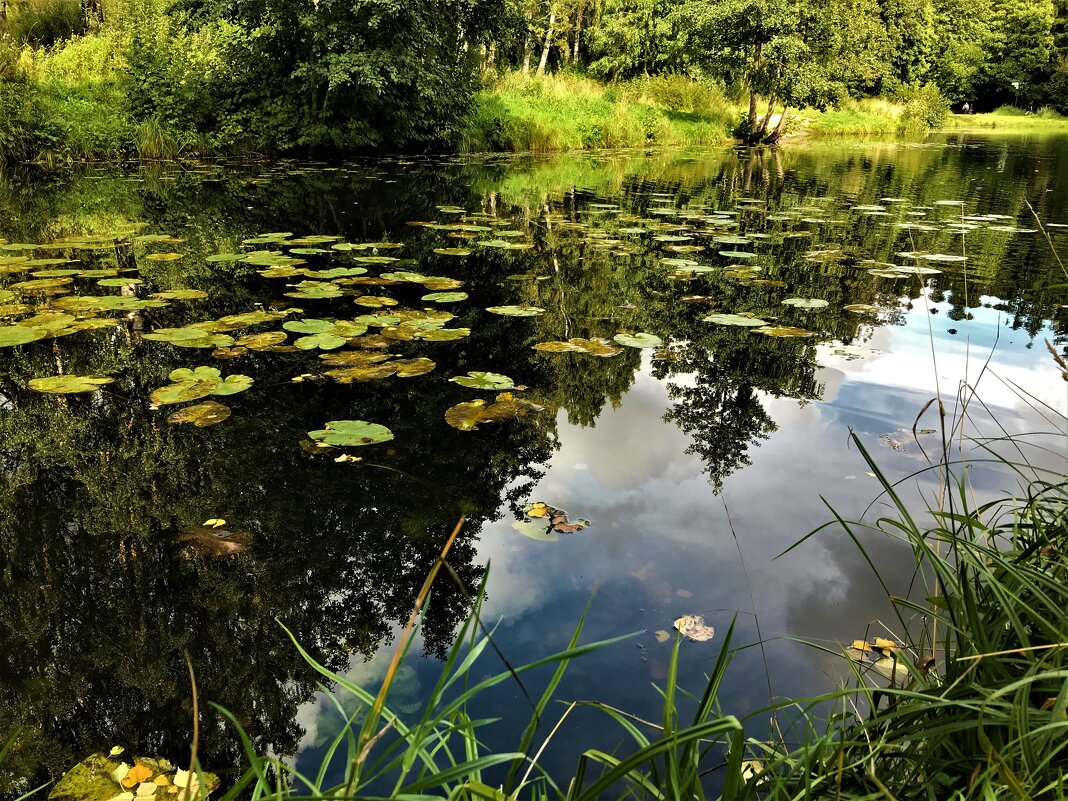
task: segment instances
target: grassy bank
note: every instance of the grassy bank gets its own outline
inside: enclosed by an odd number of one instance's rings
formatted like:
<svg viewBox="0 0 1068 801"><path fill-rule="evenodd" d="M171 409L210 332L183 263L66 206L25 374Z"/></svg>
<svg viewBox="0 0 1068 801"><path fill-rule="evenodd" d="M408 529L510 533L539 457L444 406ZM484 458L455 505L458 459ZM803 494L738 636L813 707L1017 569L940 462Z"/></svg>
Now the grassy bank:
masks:
<svg viewBox="0 0 1068 801"><path fill-rule="evenodd" d="M1004 106L989 113L951 116L943 126L945 130L1019 131L1040 133L1045 132L1068 132L1068 119L1051 109L1044 108L1033 114L1012 106Z"/></svg>
<svg viewBox="0 0 1068 801"><path fill-rule="evenodd" d="M731 132L737 124L741 110L725 98L720 91L680 76L660 76L613 84L567 75L536 77L515 73L502 78L476 96L474 107L458 143L462 151L560 151L601 148L727 144L731 139Z"/></svg>

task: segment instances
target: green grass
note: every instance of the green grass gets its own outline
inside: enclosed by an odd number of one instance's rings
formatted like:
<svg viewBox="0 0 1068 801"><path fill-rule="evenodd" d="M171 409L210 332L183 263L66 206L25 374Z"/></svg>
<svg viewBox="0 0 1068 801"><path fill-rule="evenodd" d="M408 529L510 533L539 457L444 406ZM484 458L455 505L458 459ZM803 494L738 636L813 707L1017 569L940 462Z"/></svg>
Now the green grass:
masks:
<svg viewBox="0 0 1068 801"><path fill-rule="evenodd" d="M495 150L544 152L605 148L628 148L656 146L713 145L729 143L739 110L717 91L685 78L668 76L612 85L567 75L536 77L517 73L501 77L492 88L479 92L458 145L463 152Z"/></svg>
<svg viewBox="0 0 1068 801"><path fill-rule="evenodd" d="M990 113L963 115L952 115L946 122L945 129L950 130L1017 131L1032 132L1068 132L1068 119L1050 108L1043 108L1034 114L1028 114L1025 110L1010 106L1003 106Z"/></svg>

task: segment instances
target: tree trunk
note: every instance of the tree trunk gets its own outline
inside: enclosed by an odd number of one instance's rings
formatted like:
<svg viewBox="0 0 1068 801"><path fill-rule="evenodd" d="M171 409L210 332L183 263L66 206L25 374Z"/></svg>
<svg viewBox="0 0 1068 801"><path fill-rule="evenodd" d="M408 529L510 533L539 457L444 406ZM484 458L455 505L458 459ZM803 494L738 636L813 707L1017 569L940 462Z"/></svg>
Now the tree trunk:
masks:
<svg viewBox="0 0 1068 801"><path fill-rule="evenodd" d="M537 71L538 76L544 75L550 51L554 29L555 21L555 7L551 5L548 25L541 57Z"/></svg>
<svg viewBox="0 0 1068 801"><path fill-rule="evenodd" d="M486 67L491 70L494 68L496 55L496 42L491 42L487 50L486 63Z"/></svg>
<svg viewBox="0 0 1068 801"><path fill-rule="evenodd" d="M769 144L774 144L780 139L784 132L789 109L789 105L784 105L784 108L780 118L773 132L767 136L766 141Z"/></svg>
<svg viewBox="0 0 1068 801"><path fill-rule="evenodd" d="M761 121L758 129L754 131L751 137L751 141L755 144L762 142L767 132L767 127L773 114L777 98L774 93L770 96L767 111Z"/></svg>
<svg viewBox="0 0 1068 801"><path fill-rule="evenodd" d="M0 0L0 23L6 23L7 15L7 0Z"/></svg>
<svg viewBox="0 0 1068 801"><path fill-rule="evenodd" d="M103 22L103 13L102 0L81 0L81 5L84 27L87 32L97 29Z"/></svg>
<svg viewBox="0 0 1068 801"><path fill-rule="evenodd" d="M580 0L577 11L572 52L572 63L577 65L579 63L580 43L583 19L586 4L585 0Z"/></svg>

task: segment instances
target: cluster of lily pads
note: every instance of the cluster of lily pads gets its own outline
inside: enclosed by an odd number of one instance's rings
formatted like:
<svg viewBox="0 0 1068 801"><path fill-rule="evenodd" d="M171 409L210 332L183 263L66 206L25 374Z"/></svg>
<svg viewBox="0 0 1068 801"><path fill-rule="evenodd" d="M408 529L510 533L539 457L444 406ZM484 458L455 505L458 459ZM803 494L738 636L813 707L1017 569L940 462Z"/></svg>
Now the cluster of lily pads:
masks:
<svg viewBox="0 0 1068 801"><path fill-rule="evenodd" d="M341 236L274 232L246 238L240 250L206 256L208 264L242 263L266 280L284 282L285 303L350 300L355 308L349 319L309 314L295 305L256 310L140 332L140 338L181 348L210 350L216 360L237 359L251 352L274 353L319 352L322 375L341 384L427 375L438 365L426 356L406 358L389 351L407 342L448 342L468 337L469 328L447 326L456 316L440 306L469 301L463 279L417 272L418 262L402 257L403 242L346 242ZM551 236L578 237L586 248L622 258L658 251L666 280L688 282L708 273L754 286L785 287L787 283L764 272L775 265L768 247L816 237L866 218L912 234L934 232L960 234L980 228L1007 233L1033 233L1010 224L1005 215L965 215L958 200L936 203L960 212L947 220L930 220L934 206L913 206L900 198L883 198L880 204L840 208L833 200L771 210L763 199L739 198L733 208L677 207L675 195L654 192L644 215L628 214L614 203L588 203L578 220L548 210L538 222ZM141 234L134 225L110 236L69 237L43 244L0 242L0 278L14 279L0 290L0 349L86 332L117 328L119 316L207 298L205 290L178 286L144 294L145 278L131 256L136 248L148 264L182 260L182 239L165 234ZM449 240L431 251L438 256L462 259L479 250L525 251L535 248L528 231L516 227L512 219L452 206L438 206L442 219L408 223ZM233 395L254 385L251 377L201 365L172 371L170 384L153 390L150 400L157 407L200 401L170 414L168 421L203 427L227 420L231 409L207 397ZM463 431L542 409L514 393L523 391L507 376L481 370L448 379L462 386L499 393L491 403L481 398L454 405L445 412L446 423ZM849 264L883 280L938 274L937 266L965 263L965 256L915 250L899 251L900 264L864 259L844 248L822 245L801 253L801 260L822 266ZM628 348L661 350L664 338L652 333L623 329L610 339L593 336L536 342L532 348L543 353L615 357ZM701 318L707 323L744 328L769 337L814 337L818 331L784 324L769 310L714 310ZM323 447L387 441L379 425L361 421L333 421L310 438ZM114 377L66 374L32 378L27 387L51 395L94 392L112 383ZM547 311L539 306L521 303L485 307L488 313L511 317L539 317ZM780 304L796 312L815 313L830 306L826 298L786 296ZM877 305L853 302L842 308L857 315L875 315ZM423 309L405 307L395 294L410 293L414 287ZM507 275L512 281L539 281L550 277L532 272ZM253 327L280 322L282 330L250 331ZM683 301L714 303L714 299L692 294ZM861 349L840 354L852 359L868 355ZM304 372L294 382L318 375Z"/></svg>

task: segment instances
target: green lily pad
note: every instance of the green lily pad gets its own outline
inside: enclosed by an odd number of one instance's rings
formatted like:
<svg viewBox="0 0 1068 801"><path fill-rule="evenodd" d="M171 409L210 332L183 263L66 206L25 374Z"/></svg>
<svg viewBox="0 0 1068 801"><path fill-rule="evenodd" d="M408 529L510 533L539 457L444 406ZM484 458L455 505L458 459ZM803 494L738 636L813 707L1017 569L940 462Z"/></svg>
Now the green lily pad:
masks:
<svg viewBox="0 0 1068 801"><path fill-rule="evenodd" d="M339 383L346 384L385 379L396 374L397 368L395 361L375 364L359 364L351 366L339 367L326 371L326 374Z"/></svg>
<svg viewBox="0 0 1068 801"><path fill-rule="evenodd" d="M852 313L859 314L877 313L879 311L879 307L871 304L857 303L844 305L842 309Z"/></svg>
<svg viewBox="0 0 1068 801"><path fill-rule="evenodd" d="M785 305L789 305L799 309L808 310L815 310L825 308L830 303L826 300L815 298L803 298L795 297L785 299L781 302Z"/></svg>
<svg viewBox="0 0 1068 801"><path fill-rule="evenodd" d="M278 331L272 331L242 336L236 340L235 345L253 350L262 350L266 348L276 346L286 341L288 335L284 332Z"/></svg>
<svg viewBox="0 0 1068 801"><path fill-rule="evenodd" d="M315 349L328 350L334 350L345 345L347 341L344 337L331 333L327 332L325 333L313 334L300 337L296 339L293 343L295 347L301 350L311 350Z"/></svg>
<svg viewBox="0 0 1068 801"><path fill-rule="evenodd" d="M387 427L377 424L359 420L328 421L324 429L308 432L310 438L319 443L332 446L360 446L385 442L393 439L393 434Z"/></svg>
<svg viewBox="0 0 1068 801"><path fill-rule="evenodd" d="M27 384L29 388L35 391L52 394L69 394L93 392L99 390L102 386L113 382L114 378L70 375L58 375L49 377L31 379Z"/></svg>
<svg viewBox="0 0 1068 801"><path fill-rule="evenodd" d="M217 396L226 396L236 394L244 391L250 388L254 383L254 379L248 376L240 374L234 374L226 377L212 393Z"/></svg>
<svg viewBox="0 0 1068 801"><path fill-rule="evenodd" d="M214 393L222 382L217 378L197 380L184 380L161 387L153 391L150 395L150 400L157 405L170 405L195 400L206 397Z"/></svg>
<svg viewBox="0 0 1068 801"><path fill-rule="evenodd" d="M621 333L614 336L613 339L616 343L629 347L641 349L648 348L656 348L663 345L663 341L660 337L647 333L627 334Z"/></svg>
<svg viewBox="0 0 1068 801"><path fill-rule="evenodd" d="M538 343L532 346L533 349L545 352L557 353L566 352L585 352L585 348L570 341L549 341Z"/></svg>
<svg viewBox="0 0 1068 801"><path fill-rule="evenodd" d="M452 382L470 388L492 390L501 390L512 389L515 385L513 379L504 375L490 372L476 371L469 371L468 376L458 376L448 379Z"/></svg>
<svg viewBox="0 0 1068 801"><path fill-rule="evenodd" d="M0 326L0 347L10 347L25 344L45 338L48 334L46 330L16 325L11 326Z"/></svg>
<svg viewBox="0 0 1068 801"><path fill-rule="evenodd" d="M400 304L396 299L384 296L363 295L355 298L353 302L358 305L370 308L378 308L396 306Z"/></svg>
<svg viewBox="0 0 1068 801"><path fill-rule="evenodd" d="M702 318L704 322L709 322L721 325L725 325L749 327L759 327L768 325L767 321L754 317L737 314L715 313Z"/></svg>
<svg viewBox="0 0 1068 801"><path fill-rule="evenodd" d="M158 252L148 254L144 257L148 260L152 261L167 262L179 260L184 257L184 254L175 252Z"/></svg>
<svg viewBox="0 0 1068 801"><path fill-rule="evenodd" d="M457 328L453 329L443 328L425 331L417 337L424 341L433 341L438 342L451 341L467 337L470 333L470 328Z"/></svg>
<svg viewBox="0 0 1068 801"><path fill-rule="evenodd" d="M783 338L805 338L815 336L815 332L791 326L766 326L754 329L755 333L759 333L767 336Z"/></svg>
<svg viewBox="0 0 1068 801"><path fill-rule="evenodd" d="M464 257L470 255L473 251L463 248L435 248L433 252L440 255L456 257Z"/></svg>
<svg viewBox="0 0 1068 801"><path fill-rule="evenodd" d="M511 526L520 533L531 539L542 542L555 542L560 539L549 523L533 520L524 520L522 521L514 521Z"/></svg>
<svg viewBox="0 0 1068 801"><path fill-rule="evenodd" d="M341 297L345 294L336 284L311 281L304 281L296 285L294 291L285 293L286 296L299 299L327 299Z"/></svg>
<svg viewBox="0 0 1068 801"><path fill-rule="evenodd" d="M382 362L392 357L392 354L371 352L362 350L352 350L348 351L321 354L319 358L327 365L334 367L350 367L365 366Z"/></svg>
<svg viewBox="0 0 1068 801"><path fill-rule="evenodd" d="M221 379L221 373L217 368L205 366L200 366L193 368L177 368L169 373L168 378L173 382Z"/></svg>
<svg viewBox="0 0 1068 801"><path fill-rule="evenodd" d="M168 424L179 424L190 423L197 427L208 427L223 422L231 416L231 411L229 407L215 401L206 401L206 402L189 406L170 414L167 419Z"/></svg>
<svg viewBox="0 0 1068 801"><path fill-rule="evenodd" d="M757 254L752 252L733 250L725 250L723 251L719 251L719 255L731 259L747 259L756 258Z"/></svg>
<svg viewBox="0 0 1068 801"><path fill-rule="evenodd" d="M34 279L20 282L10 285L10 289L18 290L26 293L45 292L62 288L72 283L73 279L69 277L63 277L61 278L48 278Z"/></svg>
<svg viewBox="0 0 1068 801"><path fill-rule="evenodd" d="M532 411L542 411L543 407L525 400L515 398L511 393L505 392L498 395L494 403L487 404L485 400L478 400L457 404L449 408L445 414L445 420L452 427L465 431L475 430L481 424L517 418L523 416Z"/></svg>
<svg viewBox="0 0 1068 801"><path fill-rule="evenodd" d="M412 359L397 360L389 363L395 369L397 378L407 378L420 376L428 373L432 371L436 368L436 363L428 358L424 357L410 358Z"/></svg>
<svg viewBox="0 0 1068 801"><path fill-rule="evenodd" d="M188 289L175 289L154 293L151 297L167 300L191 300L202 299L208 297L208 293L202 290Z"/></svg>
<svg viewBox="0 0 1068 801"><path fill-rule="evenodd" d="M451 303L465 300L470 296L466 293L462 292L436 292L422 296L421 300L425 302Z"/></svg>
<svg viewBox="0 0 1068 801"><path fill-rule="evenodd" d="M487 307L486 311L503 316L526 317L538 316L545 313L545 309L539 307L527 305L508 305L504 306Z"/></svg>

